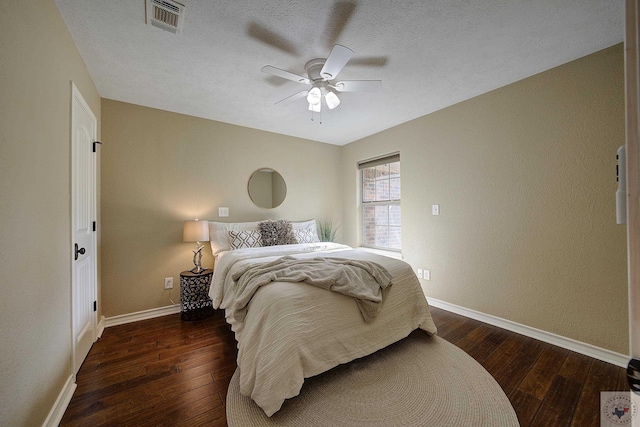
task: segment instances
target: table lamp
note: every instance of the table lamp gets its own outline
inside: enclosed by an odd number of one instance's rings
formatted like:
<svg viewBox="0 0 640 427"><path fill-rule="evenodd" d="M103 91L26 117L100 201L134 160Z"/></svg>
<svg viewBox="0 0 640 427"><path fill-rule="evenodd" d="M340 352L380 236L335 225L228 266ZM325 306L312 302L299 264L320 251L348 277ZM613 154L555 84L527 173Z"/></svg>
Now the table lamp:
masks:
<svg viewBox="0 0 640 427"><path fill-rule="evenodd" d="M205 270L201 267L202 251L204 247L201 242L209 241L209 233L208 222L196 220L185 221L183 231L183 242L196 242L196 250L193 251L194 255L193 261L195 266L191 271L193 273L198 274Z"/></svg>

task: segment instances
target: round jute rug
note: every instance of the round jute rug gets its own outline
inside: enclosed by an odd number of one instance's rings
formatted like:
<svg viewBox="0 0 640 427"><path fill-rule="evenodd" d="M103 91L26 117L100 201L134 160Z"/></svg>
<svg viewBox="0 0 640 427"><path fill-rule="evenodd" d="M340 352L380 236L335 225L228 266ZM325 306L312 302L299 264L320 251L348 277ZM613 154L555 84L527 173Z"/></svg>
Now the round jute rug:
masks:
<svg viewBox="0 0 640 427"><path fill-rule="evenodd" d="M249 398L239 393L239 370L234 373L228 390L226 404L227 422L230 427L291 426L299 427L374 426L498 426L502 427L519 425L516 415L508 399L496 381L481 365L459 348L437 336L429 336L421 331L414 331L409 337L371 355L337 367L320 375L306 380L299 395L284 402L283 407L270 418Z"/></svg>

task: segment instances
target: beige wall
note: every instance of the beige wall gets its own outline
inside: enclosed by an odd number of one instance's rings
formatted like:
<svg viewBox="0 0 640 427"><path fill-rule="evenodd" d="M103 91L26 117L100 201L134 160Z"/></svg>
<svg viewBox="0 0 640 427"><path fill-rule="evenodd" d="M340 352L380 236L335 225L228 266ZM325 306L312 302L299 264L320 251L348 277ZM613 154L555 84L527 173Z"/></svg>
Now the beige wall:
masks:
<svg viewBox="0 0 640 427"><path fill-rule="evenodd" d="M103 141L102 158L102 300L104 313L107 317L170 305L172 300L179 303L179 272L192 268L192 250L196 244L181 242L183 221L195 218L233 222L272 219L306 220L311 218L331 219L336 223L342 222L341 189L336 166L340 160L340 147L108 100L102 100ZM287 197L281 206L270 210L258 208L251 202L247 190L248 178L258 168L273 168L283 176L287 186ZM210 247L206 245L202 266L211 267L213 262ZM174 290L164 292L163 277L174 277ZM229 218L218 218L217 213L220 206L230 207Z"/></svg>
<svg viewBox="0 0 640 427"><path fill-rule="evenodd" d="M354 196L357 185L356 161L399 150L401 154L402 173L403 257L415 268L431 269L432 281L421 281L428 296L625 354L628 350L626 256L626 228L615 224L615 157L617 148L624 143L623 47L619 45L597 53L353 143L343 147L342 168L346 191L344 197L344 235L347 244L358 244L357 201ZM441 216L431 216L431 204L440 204Z"/></svg>
<svg viewBox="0 0 640 427"><path fill-rule="evenodd" d="M4 2L0 16L0 146L0 222L2 229L0 243L0 273L2 280L0 303L0 426L42 425L72 372L71 311L70 131L71 81L75 83L96 116L100 118L100 99L53 0L40 0L25 2Z"/></svg>

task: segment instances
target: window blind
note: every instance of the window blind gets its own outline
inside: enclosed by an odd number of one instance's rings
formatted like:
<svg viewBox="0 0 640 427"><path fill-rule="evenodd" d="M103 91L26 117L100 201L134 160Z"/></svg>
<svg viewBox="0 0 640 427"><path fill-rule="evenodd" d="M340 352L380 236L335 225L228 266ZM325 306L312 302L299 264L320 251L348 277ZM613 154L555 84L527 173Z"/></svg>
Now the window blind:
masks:
<svg viewBox="0 0 640 427"><path fill-rule="evenodd" d="M380 165L396 162L400 161L400 152L391 154L364 161L358 162L358 169L361 170L367 168L374 167Z"/></svg>

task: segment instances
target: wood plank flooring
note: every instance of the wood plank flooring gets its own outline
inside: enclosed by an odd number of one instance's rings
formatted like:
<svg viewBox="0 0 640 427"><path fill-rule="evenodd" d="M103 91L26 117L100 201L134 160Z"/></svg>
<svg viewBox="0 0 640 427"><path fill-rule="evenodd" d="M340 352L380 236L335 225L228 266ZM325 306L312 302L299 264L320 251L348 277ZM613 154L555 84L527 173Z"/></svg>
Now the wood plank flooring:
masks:
<svg viewBox="0 0 640 427"><path fill-rule="evenodd" d="M178 314L107 328L92 348L77 376L77 388L60 426L226 426L225 404L227 387L236 366L237 349L233 334L218 310L214 316L194 322L181 321ZM600 391L628 390L624 369L468 318L432 307L431 311L440 336L464 350L485 367L499 383L512 403L522 426L600 426L599 407Z"/></svg>
<svg viewBox="0 0 640 427"><path fill-rule="evenodd" d="M522 426L549 426L596 427L600 425L599 407L601 391L629 390L624 369L607 363L471 319L432 307L431 312L441 336L465 351L481 363L500 385L511 402Z"/></svg>

